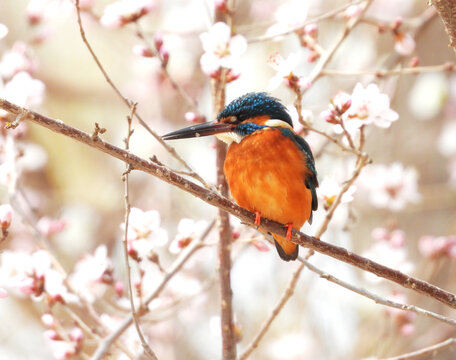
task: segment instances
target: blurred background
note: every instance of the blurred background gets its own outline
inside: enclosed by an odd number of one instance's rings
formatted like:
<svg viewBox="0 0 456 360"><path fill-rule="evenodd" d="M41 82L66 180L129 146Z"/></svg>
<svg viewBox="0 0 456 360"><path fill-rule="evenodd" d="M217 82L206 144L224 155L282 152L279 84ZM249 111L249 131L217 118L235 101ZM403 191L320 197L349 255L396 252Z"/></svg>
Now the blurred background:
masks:
<svg viewBox="0 0 456 360"><path fill-rule="evenodd" d="M390 107L400 115L389 129L368 128L365 150L373 160L355 184L354 200L340 205L322 240L342 246L455 293L454 270L456 219L456 78L453 71L442 71L442 65L455 59L441 20L422 0L374 0L364 17L339 48L326 68L333 70L313 83L303 96L304 114L314 128L331 133L333 127L319 116L339 90L351 94L356 83L376 83L391 99ZM209 0L157 0L137 23L150 44L160 37L169 56L167 73L197 105L186 100L164 73L159 58L138 55L138 47L147 43L138 36L135 23L112 27L101 21L111 0L80 1L85 8L82 19L88 39L107 73L125 97L138 103L137 112L158 135L189 125L192 115L213 119L209 77L200 68L200 57L204 53L199 34L208 31L213 21L214 4ZM106 245L116 280L126 282L121 242L124 217L124 164L102 153L40 127L26 123L16 144L23 151L18 187L30 207L24 209L38 219L45 217L64 222L64 229L50 234L50 246L66 271L70 274L81 259L100 245ZM10 30L0 42L0 68L3 90L20 67L45 86L36 85L39 99L33 109L91 134L97 123L107 130L102 138L122 147L130 111L106 81L81 39L73 2L63 0L0 0L0 21ZM454 335L454 328L432 319L395 312L326 281L305 269L292 297L250 359L355 359L388 357L431 345ZM218 294L216 236L214 231L206 240L212 244L197 252L170 284L154 307L160 310L144 317L151 346L160 359L220 359L219 298ZM272 247L233 218L237 239L233 247L232 284L236 322L239 332L239 353L247 346L284 291L297 265L281 261ZM302 46L296 33L265 40L259 38L283 21L284 7L297 2L273 0L236 1L232 28L250 43L241 57L240 77L227 85L227 102L249 91L265 91L276 72L267 61L276 52L285 59L294 52L300 58L294 71L305 78L320 60L311 48ZM176 259L175 238L184 231L199 231L216 217L216 209L181 191L146 174L134 171L130 176L130 205L145 211L158 211L160 217L155 226L167 231L167 240L155 250L164 269ZM43 302L30 302L25 295L12 293L0 303L0 357L12 359L48 359L55 355L50 345L43 346ZM419 306L452 317L454 312L431 299L368 276L347 265L317 254L310 261L325 271L383 296ZM315 154L320 183L328 177L341 186L352 174L355 159L312 131L306 137ZM215 151L212 137L172 142L179 154L209 183L215 183ZM145 159L155 155L162 162L180 171L183 167L135 121L130 150ZM347 7L336 16L317 22L316 44L324 49L329 49L357 8ZM0 251L34 251L38 246L18 214L14 216L9 238L1 244ZM311 1L300 1L303 11L294 14L300 23L343 6L347 1ZM119 320L129 312L119 310L108 300L114 296L106 290L93 303L98 312ZM375 71L437 65L436 70L377 77ZM284 84L269 91L286 105L293 105L295 94ZM150 277L141 285L147 294L162 277L158 267L150 263ZM305 225L303 231L313 235L323 220L326 212L322 198L312 226ZM390 198L377 200L371 195L380 176ZM2 203L8 202L11 187L2 180ZM438 359L452 359L449 349L440 351ZM57 309L66 326L72 323L64 311ZM445 250L432 252L438 241ZM181 219L192 219L187 230ZM2 160L6 162L6 141Z"/></svg>

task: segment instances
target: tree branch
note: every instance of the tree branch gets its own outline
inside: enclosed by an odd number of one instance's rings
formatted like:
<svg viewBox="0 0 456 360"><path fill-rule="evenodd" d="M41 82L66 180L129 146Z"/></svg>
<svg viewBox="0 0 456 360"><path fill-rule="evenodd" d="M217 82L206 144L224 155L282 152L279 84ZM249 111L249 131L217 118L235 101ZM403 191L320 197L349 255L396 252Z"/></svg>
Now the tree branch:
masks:
<svg viewBox="0 0 456 360"><path fill-rule="evenodd" d="M447 33L449 37L450 42L449 46L451 46L456 53L456 2L452 0L429 0L429 4L433 5L437 11L443 22Z"/></svg>
<svg viewBox="0 0 456 360"><path fill-rule="evenodd" d="M179 188L199 198L209 204L217 207L235 216L248 225L254 228L255 214L239 206L228 199L215 192L202 187L180 176L166 167L148 161L122 149L99 138L93 139L89 134L65 124L60 120L56 120L25 109L0 98L0 108L17 116L26 113L25 119L102 151L122 161L129 163L133 169L143 171ZM291 240L298 244L352 265L398 284L405 288L411 289L419 293L424 294L456 309L456 295L426 282L409 276L399 271L382 265L366 258L353 253L344 248L333 245L293 229ZM265 218L262 222L262 230L286 237L287 229L285 225Z"/></svg>

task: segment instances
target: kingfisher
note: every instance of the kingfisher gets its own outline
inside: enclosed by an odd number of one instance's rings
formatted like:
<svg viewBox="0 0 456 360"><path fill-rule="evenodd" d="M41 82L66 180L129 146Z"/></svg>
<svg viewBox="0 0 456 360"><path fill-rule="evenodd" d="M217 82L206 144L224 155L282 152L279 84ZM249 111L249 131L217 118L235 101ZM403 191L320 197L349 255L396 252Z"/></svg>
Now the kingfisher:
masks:
<svg viewBox="0 0 456 360"><path fill-rule="evenodd" d="M292 120L285 106L277 99L263 92L251 92L232 101L219 113L215 121L199 124L175 131L161 137L165 140L179 139L214 135L229 145L224 164L224 171L232 197L242 207L256 214L255 225L261 229L261 217L267 218L284 224L287 228L286 237L272 235L279 255L284 261L296 260L300 248L291 241L292 228L300 229L306 221L312 223L312 212L318 209L316 190L318 183L313 155L307 142L300 136L294 132Z"/></svg>

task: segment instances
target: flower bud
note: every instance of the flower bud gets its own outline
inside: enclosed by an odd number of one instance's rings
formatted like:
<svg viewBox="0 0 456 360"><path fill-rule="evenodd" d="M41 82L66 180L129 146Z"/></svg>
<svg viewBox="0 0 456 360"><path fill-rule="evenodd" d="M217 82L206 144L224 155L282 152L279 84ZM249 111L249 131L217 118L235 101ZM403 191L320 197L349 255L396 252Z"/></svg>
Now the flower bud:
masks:
<svg viewBox="0 0 456 360"><path fill-rule="evenodd" d="M12 220L13 210L10 204L4 204L0 206L0 227L2 230L6 230L10 227Z"/></svg>

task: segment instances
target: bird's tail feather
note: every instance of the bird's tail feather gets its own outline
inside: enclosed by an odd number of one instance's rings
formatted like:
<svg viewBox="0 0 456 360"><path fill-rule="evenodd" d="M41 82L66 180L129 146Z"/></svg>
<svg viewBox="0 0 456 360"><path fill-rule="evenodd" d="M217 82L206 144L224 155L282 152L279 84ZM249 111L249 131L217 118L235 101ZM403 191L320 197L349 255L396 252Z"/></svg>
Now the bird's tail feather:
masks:
<svg viewBox="0 0 456 360"><path fill-rule="evenodd" d="M290 241L285 238L274 235L274 240L279 256L285 261L296 260L298 256L299 250L299 246L296 244Z"/></svg>

